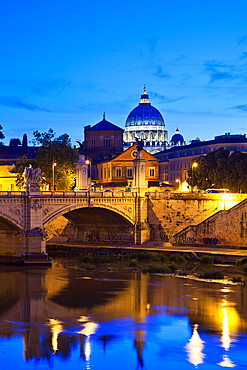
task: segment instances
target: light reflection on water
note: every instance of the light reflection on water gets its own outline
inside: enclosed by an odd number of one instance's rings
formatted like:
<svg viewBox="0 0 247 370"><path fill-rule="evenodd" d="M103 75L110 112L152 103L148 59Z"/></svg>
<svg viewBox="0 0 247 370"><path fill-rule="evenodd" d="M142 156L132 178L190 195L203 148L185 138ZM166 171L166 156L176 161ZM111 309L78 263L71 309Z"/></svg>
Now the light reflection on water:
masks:
<svg viewBox="0 0 247 370"><path fill-rule="evenodd" d="M193 369L197 368L210 369L236 367L240 369L247 368L247 356L246 352L247 340L247 288L242 286L230 286L217 284L176 278L170 276L118 273L87 273L61 268L20 270L20 268L10 268L1 267L0 276L2 283L0 287L0 368L11 369L18 367L24 370L32 368L39 369L106 369Z"/></svg>

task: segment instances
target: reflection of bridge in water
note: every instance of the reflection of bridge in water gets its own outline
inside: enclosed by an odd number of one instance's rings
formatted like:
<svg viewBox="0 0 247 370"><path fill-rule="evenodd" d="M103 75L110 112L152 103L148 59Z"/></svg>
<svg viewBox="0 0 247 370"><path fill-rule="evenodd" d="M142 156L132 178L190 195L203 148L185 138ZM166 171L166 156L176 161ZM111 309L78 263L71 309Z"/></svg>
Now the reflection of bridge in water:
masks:
<svg viewBox="0 0 247 370"><path fill-rule="evenodd" d="M148 333L147 327L150 314L154 315L160 311L173 315L189 317L190 322L194 329L191 340L187 348L191 362L200 363L203 359L203 345L201 345L201 352L199 357L194 351L198 351L198 343L200 343L200 333L211 328L221 336L222 347L227 351L232 343L231 335L247 329L246 314L247 303L242 286L224 288L219 283L217 290L204 283L170 277L154 276L139 274L132 274L131 279L127 279L125 274L104 274L102 280L91 273L91 278L83 278L81 273L62 269L50 269L52 270L12 271L0 272L1 280L6 282L0 289L0 302L5 302L0 308L0 321L3 328L0 332L0 336L10 337L15 334L19 327L24 329L23 335L25 358L30 359L48 358L55 352L62 356L69 357L72 347L80 341L81 357L87 359L90 353L90 338L93 334L101 341L103 348L107 347L107 343L115 340L115 333L110 332L99 335L98 322L108 322L117 319L133 318L132 330L134 346L137 351L139 365L143 362L143 352ZM226 356L223 361L227 361Z"/></svg>

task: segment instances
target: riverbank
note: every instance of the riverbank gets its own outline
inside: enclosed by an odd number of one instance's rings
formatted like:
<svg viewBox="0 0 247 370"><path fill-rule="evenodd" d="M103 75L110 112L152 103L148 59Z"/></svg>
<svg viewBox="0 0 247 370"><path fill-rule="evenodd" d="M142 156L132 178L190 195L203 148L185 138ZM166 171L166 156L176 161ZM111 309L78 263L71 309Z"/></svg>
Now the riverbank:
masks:
<svg viewBox="0 0 247 370"><path fill-rule="evenodd" d="M174 274L181 276L193 275L198 278L203 279L222 279L227 275L231 281L246 284L247 279L244 273L247 272L247 257L237 258L230 263L219 263L218 259L219 255L213 255L196 252L182 253L178 251L168 251L146 250L134 248L107 248L101 247L95 248L88 246L78 247L80 246L47 245L47 251L52 260L61 262L67 267L73 267L87 271L130 271L146 273L151 273ZM242 264L236 261L243 261Z"/></svg>

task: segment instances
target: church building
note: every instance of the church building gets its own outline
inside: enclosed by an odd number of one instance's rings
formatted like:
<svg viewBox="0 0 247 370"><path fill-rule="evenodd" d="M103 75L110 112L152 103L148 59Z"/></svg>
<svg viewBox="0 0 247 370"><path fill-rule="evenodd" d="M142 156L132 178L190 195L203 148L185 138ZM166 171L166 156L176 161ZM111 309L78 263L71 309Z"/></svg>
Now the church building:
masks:
<svg viewBox="0 0 247 370"><path fill-rule="evenodd" d="M129 114L126 121L125 125L124 140L124 149L126 149L133 145L136 141L136 138L144 140L144 146L147 151L152 154L156 153L165 149L165 147L167 140L167 132L165 128L165 123L162 114L154 107L151 104L145 87L141 97L139 105L132 110Z"/></svg>

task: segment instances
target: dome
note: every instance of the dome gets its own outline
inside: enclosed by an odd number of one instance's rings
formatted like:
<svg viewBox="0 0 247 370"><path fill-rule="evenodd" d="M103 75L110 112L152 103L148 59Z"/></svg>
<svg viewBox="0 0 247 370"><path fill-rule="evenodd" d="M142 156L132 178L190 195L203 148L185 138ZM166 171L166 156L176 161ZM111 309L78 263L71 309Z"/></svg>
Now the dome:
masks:
<svg viewBox="0 0 247 370"><path fill-rule="evenodd" d="M177 127L176 133L172 136L171 143L173 145L184 145L185 141L184 143L184 140L183 136L179 133L179 131Z"/></svg>
<svg viewBox="0 0 247 370"><path fill-rule="evenodd" d="M154 107L150 104L148 95L146 92L146 90L144 86L144 91L141 97L139 105L132 110L128 116L125 125L125 127L137 126L165 126L165 123L163 118L160 112Z"/></svg>

